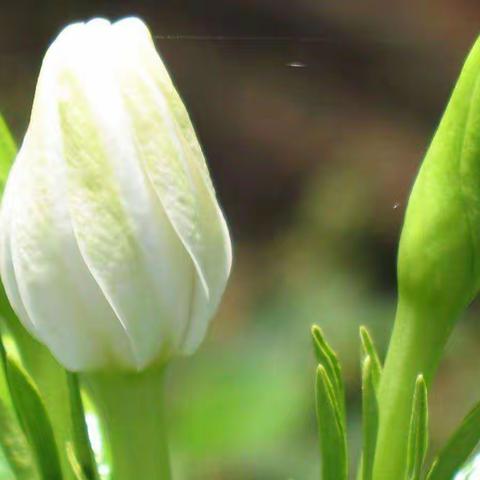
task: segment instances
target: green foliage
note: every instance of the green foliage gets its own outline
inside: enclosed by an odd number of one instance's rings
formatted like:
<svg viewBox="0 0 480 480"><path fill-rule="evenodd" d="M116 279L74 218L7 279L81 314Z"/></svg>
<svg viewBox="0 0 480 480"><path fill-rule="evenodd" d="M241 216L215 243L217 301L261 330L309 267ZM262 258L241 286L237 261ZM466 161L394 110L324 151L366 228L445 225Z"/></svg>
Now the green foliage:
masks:
<svg viewBox="0 0 480 480"><path fill-rule="evenodd" d="M382 365L377 352L373 341L366 327L362 326L360 328L360 335L362 350L362 354L363 358L370 357L372 381L376 391L378 388L382 371Z"/></svg>
<svg viewBox="0 0 480 480"><path fill-rule="evenodd" d="M338 411L339 419L344 429L345 428L346 420L344 384L341 371L341 366L335 353L328 344L320 327L314 325L311 330L316 358L318 363L324 367L328 378L332 385L334 397L334 399L338 406Z"/></svg>
<svg viewBox="0 0 480 480"><path fill-rule="evenodd" d="M24 328L9 305L4 292L3 287L0 282L0 307L1 321L5 324L5 329L12 338L19 355L19 364L35 382L35 386L40 396L53 428L56 441L59 447L59 452L63 474L67 480L74 478L70 463L64 446L71 440L71 418L69 396L66 373L46 348L34 339Z"/></svg>
<svg viewBox="0 0 480 480"><path fill-rule="evenodd" d="M75 453L73 444L69 442L66 446L67 456L70 462L71 467L75 477L75 480L90 480L90 478L86 475L84 467L79 462Z"/></svg>
<svg viewBox="0 0 480 480"><path fill-rule="evenodd" d="M345 409L344 386L339 362L335 353L327 343L320 328L315 325L311 330L315 352L318 363L316 379L316 407L320 444L322 471L322 479L327 480L339 480L346 479L348 475L348 468Z"/></svg>
<svg viewBox="0 0 480 480"><path fill-rule="evenodd" d="M480 232L477 227L480 223L480 191L478 187L480 180L480 138L478 134L480 123L480 41L477 41L469 53L437 130L420 169L409 199L400 241L398 259L398 285L400 301L430 313L429 318L435 318L435 328L449 331L452 323L477 293L480 283Z"/></svg>
<svg viewBox="0 0 480 480"><path fill-rule="evenodd" d="M467 57L446 109L419 171L408 202L398 252L398 303L395 323L385 364L379 395L380 421L374 472L375 480L401 477L406 467L407 447L406 443L409 408L416 376L422 371L427 385L432 381L447 341L457 320L478 293L480 285L480 212L480 103L480 40L477 40Z"/></svg>
<svg viewBox="0 0 480 480"><path fill-rule="evenodd" d="M13 473L12 469L2 449L0 449L0 478L3 480L17 480L17 476ZM30 477L27 476L23 478L30 479L34 479L36 478L34 474L32 474Z"/></svg>
<svg viewBox="0 0 480 480"><path fill-rule="evenodd" d="M16 154L16 147L15 142L2 115L0 113L0 196L3 192L10 168L13 162L14 158Z"/></svg>
<svg viewBox="0 0 480 480"><path fill-rule="evenodd" d="M363 439L362 462L362 480L371 480L373 472L373 467L378 426L378 405L376 393L377 387L374 372L374 363L368 354L363 361L362 370L362 419L363 423L362 428Z"/></svg>
<svg viewBox="0 0 480 480"><path fill-rule="evenodd" d="M423 375L418 375L415 386L409 431L407 455L407 473L406 480L420 480L427 450L428 444L428 408L427 387Z"/></svg>
<svg viewBox="0 0 480 480"><path fill-rule="evenodd" d="M348 473L348 466L346 442L346 433L344 428L340 419L340 411L338 403L336 399L333 385L324 366L320 364L317 369L316 384L316 406L320 443L322 467L322 480L346 480Z"/></svg>
<svg viewBox="0 0 480 480"><path fill-rule="evenodd" d="M428 447L428 398L426 382L422 374L417 376L414 388L408 432L407 453L407 461L405 480L452 480L462 467L480 440L480 402L472 409L436 457L426 476L424 475L426 454ZM347 444L345 428L342 422L338 392L343 390L335 387L335 380L343 387L337 356L326 341L320 329L315 326L312 331L316 356L319 361L316 378L316 404L322 464L322 479L347 478ZM363 446L358 480L372 480L374 473L374 466L379 420L378 389L382 373L382 365L372 339L367 329L362 326L360 332L362 351L362 434Z"/></svg>
<svg viewBox="0 0 480 480"><path fill-rule="evenodd" d="M67 452L71 461L72 467L77 476L80 476L86 480L98 480L97 468L93 452L89 440L87 427L85 419L85 414L81 396L79 382L77 374L68 372L67 376L70 396L70 400L72 420L72 443L67 446L71 449Z"/></svg>
<svg viewBox="0 0 480 480"><path fill-rule="evenodd" d="M478 403L467 415L443 448L436 457L426 479L428 480L450 480L461 467L468 458L480 440L480 403Z"/></svg>
<svg viewBox="0 0 480 480"><path fill-rule="evenodd" d="M382 366L374 343L366 327L360 326L360 333L362 360L362 437L363 443L361 465L361 480L371 480L373 473L373 469L379 418L377 393L382 371Z"/></svg>
<svg viewBox="0 0 480 480"><path fill-rule="evenodd" d="M13 355L4 348L3 342L0 342L0 352L7 381L14 406L21 426L30 446L42 479L47 480L62 480L62 476L57 449L51 425L45 407L38 391L28 374Z"/></svg>
<svg viewBox="0 0 480 480"><path fill-rule="evenodd" d="M5 458L17 480L30 480L38 478L38 474L29 444L20 426L13 408L8 390L8 386L5 383L5 373L3 369L0 373L2 384L0 399L0 443L4 452ZM0 478L5 478L0 475Z"/></svg>

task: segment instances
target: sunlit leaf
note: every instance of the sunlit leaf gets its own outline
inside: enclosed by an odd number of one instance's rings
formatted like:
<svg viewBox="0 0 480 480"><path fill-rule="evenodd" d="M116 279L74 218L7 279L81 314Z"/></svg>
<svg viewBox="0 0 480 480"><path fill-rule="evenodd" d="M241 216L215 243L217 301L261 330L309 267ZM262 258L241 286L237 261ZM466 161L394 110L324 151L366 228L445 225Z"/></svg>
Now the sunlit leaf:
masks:
<svg viewBox="0 0 480 480"><path fill-rule="evenodd" d="M3 401L0 401L0 443L6 459L17 480L30 480L38 478L31 450L26 438L19 425L14 413L5 405Z"/></svg>
<svg viewBox="0 0 480 480"><path fill-rule="evenodd" d="M42 400L38 391L30 377L13 355L6 351L2 343L0 343L1 357L12 399L21 427L26 436L33 453L42 480L61 480L62 477L57 449L53 435L53 431Z"/></svg>
<svg viewBox="0 0 480 480"><path fill-rule="evenodd" d="M480 401L467 415L457 429L452 435L446 444L436 457L426 479L428 480L450 480L461 467L473 451L480 440Z"/></svg>

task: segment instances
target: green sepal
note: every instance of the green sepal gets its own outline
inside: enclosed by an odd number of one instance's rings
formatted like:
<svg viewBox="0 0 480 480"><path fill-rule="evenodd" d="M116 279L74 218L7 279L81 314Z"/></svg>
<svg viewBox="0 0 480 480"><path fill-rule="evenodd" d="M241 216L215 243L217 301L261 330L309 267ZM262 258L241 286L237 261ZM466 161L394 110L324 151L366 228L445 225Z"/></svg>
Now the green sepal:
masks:
<svg viewBox="0 0 480 480"><path fill-rule="evenodd" d="M16 357L4 348L3 337L0 337L0 355L13 404L21 427L27 439L38 468L40 476L43 480L62 480L62 476L56 443L54 437L52 427L48 418L44 404L38 391L31 378L21 365Z"/></svg>
<svg viewBox="0 0 480 480"><path fill-rule="evenodd" d="M3 192L8 175L10 169L16 154L17 148L14 140L2 115L0 113L0 197Z"/></svg>
<svg viewBox="0 0 480 480"><path fill-rule="evenodd" d="M340 364L335 353L326 341L323 333L320 327L316 325L312 325L311 331L316 358L319 364L324 367L327 375L332 384L334 397L335 401L338 405L338 414L343 427L345 428L346 420L345 397L345 392L343 379Z"/></svg>
<svg viewBox="0 0 480 480"><path fill-rule="evenodd" d="M340 419L340 415L339 406L335 398L334 387L324 366L321 364L317 367L316 382L316 409L320 442L320 447L322 471L322 480L346 480L348 473L347 445L345 428Z"/></svg>
<svg viewBox="0 0 480 480"><path fill-rule="evenodd" d="M362 429L363 445L361 469L362 473L361 480L372 480L376 442L378 427L378 405L374 373L374 363L368 354L363 361L362 370Z"/></svg>
<svg viewBox="0 0 480 480"><path fill-rule="evenodd" d="M428 397L426 384L423 375L419 374L417 378L415 386L409 431L407 453L407 471L406 480L420 480L428 446Z"/></svg>
<svg viewBox="0 0 480 480"><path fill-rule="evenodd" d="M480 401L467 415L457 429L452 435L446 444L436 457L427 476L427 480L451 480L473 451L480 440Z"/></svg>
<svg viewBox="0 0 480 480"><path fill-rule="evenodd" d="M72 442L66 445L71 451L67 452L72 468L79 478L79 469L81 472L81 478L88 480L99 480L95 459L88 436L88 432L83 405L78 377L76 373L67 372L67 378L70 400L70 407L72 418Z"/></svg>
<svg viewBox="0 0 480 480"><path fill-rule="evenodd" d="M374 343L370 334L365 326L360 326L360 335L362 350L362 355L363 359L370 357L372 381L377 391L380 380L382 372L382 365Z"/></svg>

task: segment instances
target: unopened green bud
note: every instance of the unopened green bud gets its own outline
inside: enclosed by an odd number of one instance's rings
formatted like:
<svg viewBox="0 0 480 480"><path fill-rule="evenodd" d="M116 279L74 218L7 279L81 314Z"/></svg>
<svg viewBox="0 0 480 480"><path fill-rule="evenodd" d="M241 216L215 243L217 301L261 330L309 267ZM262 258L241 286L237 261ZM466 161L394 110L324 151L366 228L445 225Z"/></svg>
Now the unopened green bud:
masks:
<svg viewBox="0 0 480 480"><path fill-rule="evenodd" d="M399 479L405 475L408 422L416 377L423 373L427 382L431 381L449 335L458 318L478 292L480 284L480 41L477 41L467 59L443 117L420 169L409 200L400 242L398 261L398 283L399 297L395 324L382 378L379 392L380 423L374 473L374 480Z"/></svg>
<svg viewBox="0 0 480 480"><path fill-rule="evenodd" d="M454 320L477 293L480 285L480 84L479 80L480 66L480 44L477 43L468 57L445 113L419 172L409 200L400 242L398 262L398 284L400 301L433 311L447 322Z"/></svg>

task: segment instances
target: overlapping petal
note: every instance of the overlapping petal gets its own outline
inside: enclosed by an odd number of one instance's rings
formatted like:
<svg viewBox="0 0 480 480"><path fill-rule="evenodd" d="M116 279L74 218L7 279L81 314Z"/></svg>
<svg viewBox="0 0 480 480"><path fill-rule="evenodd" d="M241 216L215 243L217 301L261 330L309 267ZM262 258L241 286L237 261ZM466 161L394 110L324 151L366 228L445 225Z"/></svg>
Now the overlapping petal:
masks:
<svg viewBox="0 0 480 480"><path fill-rule="evenodd" d="M226 224L217 202L202 153L186 111L172 84L143 23L137 19L126 19L112 25L106 20L97 19L88 23L71 25L62 32L46 54L37 87L30 125L7 186L2 206L0 232L1 273L11 302L27 328L50 348L60 361L73 370L101 369L111 366L140 369L178 353L192 351L201 340L223 292L231 266L231 245Z"/></svg>

